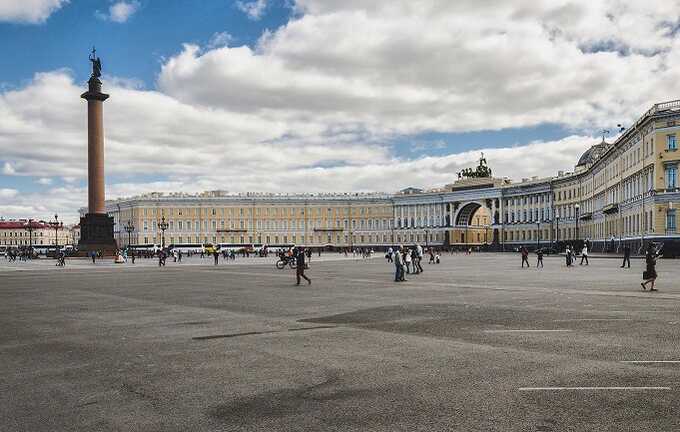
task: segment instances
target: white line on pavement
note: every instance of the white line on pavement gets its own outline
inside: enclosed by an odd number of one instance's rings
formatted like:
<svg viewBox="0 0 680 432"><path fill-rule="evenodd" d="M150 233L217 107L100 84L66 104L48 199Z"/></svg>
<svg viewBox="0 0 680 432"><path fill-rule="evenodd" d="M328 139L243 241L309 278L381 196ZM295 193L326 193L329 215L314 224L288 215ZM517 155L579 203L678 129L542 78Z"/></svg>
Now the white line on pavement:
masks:
<svg viewBox="0 0 680 432"><path fill-rule="evenodd" d="M504 329L501 329L497 330L485 330L482 332L487 333L491 333L512 332L570 332L573 330L569 329L508 329L502 330Z"/></svg>
<svg viewBox="0 0 680 432"><path fill-rule="evenodd" d="M563 322L582 321L632 321L632 319L622 318L581 318L579 319L567 319L553 320L553 322Z"/></svg>
<svg viewBox="0 0 680 432"><path fill-rule="evenodd" d="M621 363L636 364L652 364L657 363L676 364L680 363L680 360L632 360L630 361L620 361Z"/></svg>
<svg viewBox="0 0 680 432"><path fill-rule="evenodd" d="M586 391L611 390L634 391L661 390L671 390L671 387L525 387L517 389L520 391Z"/></svg>

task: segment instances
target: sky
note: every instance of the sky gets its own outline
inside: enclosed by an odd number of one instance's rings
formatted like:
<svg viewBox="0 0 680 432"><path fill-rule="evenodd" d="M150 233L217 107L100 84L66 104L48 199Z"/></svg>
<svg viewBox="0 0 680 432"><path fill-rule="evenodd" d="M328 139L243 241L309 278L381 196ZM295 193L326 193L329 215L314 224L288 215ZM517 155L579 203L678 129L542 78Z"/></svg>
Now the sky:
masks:
<svg viewBox="0 0 680 432"><path fill-rule="evenodd" d="M94 45L102 61L104 90L111 95L104 108L107 199L154 191L190 193L218 189L233 192L295 192L396 191L405 187L434 188L453 182L461 168L475 165L482 150L496 176L518 179L571 170L581 154L601 139L603 128L609 141L615 139L617 124L630 125L655 103L680 99L680 0L625 1L621 0L373 0L0 0L0 218L49 218L55 213L68 222L77 222L78 208L86 205L87 140L86 102L80 98L91 70L88 55Z"/></svg>

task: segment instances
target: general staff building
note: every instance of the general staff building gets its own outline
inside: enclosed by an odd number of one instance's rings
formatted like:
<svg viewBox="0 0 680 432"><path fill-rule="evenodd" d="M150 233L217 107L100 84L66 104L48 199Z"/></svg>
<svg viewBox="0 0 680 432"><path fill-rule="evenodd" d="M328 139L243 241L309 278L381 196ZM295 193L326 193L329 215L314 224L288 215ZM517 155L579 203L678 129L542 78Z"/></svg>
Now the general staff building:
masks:
<svg viewBox="0 0 680 432"><path fill-rule="evenodd" d="M655 104L612 143L604 141L594 145L581 156L572 172L558 172L554 177L524 179L520 182L490 177L464 178L442 188L426 190L410 188L391 194L369 193L321 194L283 194L206 192L194 195L154 193L107 202L107 212L115 219L115 238L120 245L132 244L225 244L233 246L279 246L296 244L317 247L357 248L362 247L383 248L397 244L414 244L447 247L485 246L489 248L510 250L520 245L549 247L588 240L594 250L611 251L628 244L636 250L649 241L663 242L666 254L677 254L680 249L677 208L680 203L677 174L680 157L677 141L680 130L680 100Z"/></svg>

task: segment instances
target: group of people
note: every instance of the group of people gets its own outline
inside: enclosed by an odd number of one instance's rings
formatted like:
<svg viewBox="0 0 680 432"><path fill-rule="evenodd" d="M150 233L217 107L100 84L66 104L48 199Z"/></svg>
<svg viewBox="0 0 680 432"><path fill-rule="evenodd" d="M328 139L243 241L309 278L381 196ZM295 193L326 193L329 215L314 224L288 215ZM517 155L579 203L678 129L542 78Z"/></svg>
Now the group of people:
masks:
<svg viewBox="0 0 680 432"><path fill-rule="evenodd" d="M650 285L650 291L658 291L655 287L655 282L658 276L656 269L657 259L661 255L662 245L657 245L653 243L648 243L645 255L645 270L643 273L643 281L641 284L643 291ZM577 259L574 246L567 245L565 251L566 267L573 267ZM621 268L630 268L630 259L631 251L630 246L626 245L623 250L623 260ZM521 256L521 266L529 268L530 266L528 258L529 252L525 245L519 248ZM581 256L580 265L589 265L588 254L588 244L586 241L581 250ZM536 249L537 259L536 268L543 268L543 248Z"/></svg>
<svg viewBox="0 0 680 432"><path fill-rule="evenodd" d="M399 282L408 281L405 278L405 274L418 274L424 272L421 262L423 258L423 247L417 244L414 248L404 248L403 246L399 246L396 250L389 248L386 255L387 261L395 264L395 282ZM430 263L436 262L432 251L430 251L431 257Z"/></svg>

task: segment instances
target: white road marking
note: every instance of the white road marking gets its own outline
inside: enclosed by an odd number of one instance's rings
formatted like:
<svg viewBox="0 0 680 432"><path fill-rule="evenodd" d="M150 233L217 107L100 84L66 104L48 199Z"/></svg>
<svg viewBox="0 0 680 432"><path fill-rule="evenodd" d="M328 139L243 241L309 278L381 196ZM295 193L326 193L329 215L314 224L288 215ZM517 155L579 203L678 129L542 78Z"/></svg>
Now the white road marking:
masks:
<svg viewBox="0 0 680 432"><path fill-rule="evenodd" d="M611 390L634 391L664 390L671 390L671 387L618 387L614 386L612 387L526 387L517 389L520 391L588 391Z"/></svg>
<svg viewBox="0 0 680 432"><path fill-rule="evenodd" d="M569 329L508 329L502 330L504 329L500 329L496 330L485 330L482 332L487 333L491 333L512 332L570 332L573 330Z"/></svg>
<svg viewBox="0 0 680 432"><path fill-rule="evenodd" d="M582 321L632 321L632 319L620 318L582 318L580 319L569 319L553 320L553 322L563 322Z"/></svg>
<svg viewBox="0 0 680 432"><path fill-rule="evenodd" d="M636 360L632 361L620 361L621 363L636 364L650 364L659 363L666 364L664 363L671 364L676 364L680 363L680 360Z"/></svg>

